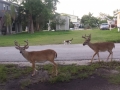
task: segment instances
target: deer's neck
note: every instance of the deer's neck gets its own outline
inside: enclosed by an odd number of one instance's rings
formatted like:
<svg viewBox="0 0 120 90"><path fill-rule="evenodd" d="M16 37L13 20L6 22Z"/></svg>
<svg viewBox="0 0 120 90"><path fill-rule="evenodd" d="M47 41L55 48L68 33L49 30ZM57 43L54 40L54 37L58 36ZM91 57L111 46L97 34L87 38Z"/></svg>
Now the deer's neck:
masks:
<svg viewBox="0 0 120 90"><path fill-rule="evenodd" d="M23 51L22 53L23 57L27 59L28 61L29 53L27 51Z"/></svg>
<svg viewBox="0 0 120 90"><path fill-rule="evenodd" d="M88 45L90 48L94 50L94 44L90 42L89 41Z"/></svg>

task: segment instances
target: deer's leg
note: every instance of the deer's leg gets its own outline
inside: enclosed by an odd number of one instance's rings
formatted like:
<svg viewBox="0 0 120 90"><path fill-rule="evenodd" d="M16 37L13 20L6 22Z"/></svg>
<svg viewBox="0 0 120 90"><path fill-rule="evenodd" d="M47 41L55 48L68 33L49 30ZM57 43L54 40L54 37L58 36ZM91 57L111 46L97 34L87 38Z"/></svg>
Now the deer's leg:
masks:
<svg viewBox="0 0 120 90"><path fill-rule="evenodd" d="M32 76L36 75L35 74L36 69L35 68L35 62L32 62L32 66L33 72Z"/></svg>
<svg viewBox="0 0 120 90"><path fill-rule="evenodd" d="M107 51L110 53L107 59L107 62L111 54L111 62L113 57L113 52L111 51Z"/></svg>
<svg viewBox="0 0 120 90"><path fill-rule="evenodd" d="M95 52L95 53L92 58L91 60L91 64L92 63L94 56L99 52Z"/></svg>
<svg viewBox="0 0 120 90"><path fill-rule="evenodd" d="M112 51L111 58L111 62L113 58L113 53Z"/></svg>
<svg viewBox="0 0 120 90"><path fill-rule="evenodd" d="M100 63L99 53L97 53L98 59Z"/></svg>
<svg viewBox="0 0 120 90"><path fill-rule="evenodd" d="M54 61L50 61L53 63L53 68L55 72L56 77L58 73L57 69L57 65Z"/></svg>

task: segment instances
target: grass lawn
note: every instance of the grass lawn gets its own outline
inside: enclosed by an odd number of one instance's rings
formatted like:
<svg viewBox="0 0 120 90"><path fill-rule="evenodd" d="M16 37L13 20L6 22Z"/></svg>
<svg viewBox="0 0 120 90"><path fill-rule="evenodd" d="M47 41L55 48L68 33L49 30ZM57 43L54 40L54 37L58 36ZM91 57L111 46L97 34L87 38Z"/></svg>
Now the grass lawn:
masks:
<svg viewBox="0 0 120 90"><path fill-rule="evenodd" d="M120 33L117 32L117 29L112 29L111 31L107 30L101 30L96 29L92 30L83 30L67 31L54 31L56 32L49 31L45 31L35 32L34 34L24 33L26 32L22 33L13 35L0 36L0 44L1 48L3 46L14 46L14 42L15 40L19 42L20 44L24 45L24 42L22 41L27 40L29 41L29 45L39 45L54 44L63 44L63 41L69 39L73 38L72 44L80 44L84 42L84 38L83 40L82 35L86 35L84 34L89 35L90 33L92 37L90 38L92 38L91 42L102 42L107 41L120 42L119 35L120 37Z"/></svg>

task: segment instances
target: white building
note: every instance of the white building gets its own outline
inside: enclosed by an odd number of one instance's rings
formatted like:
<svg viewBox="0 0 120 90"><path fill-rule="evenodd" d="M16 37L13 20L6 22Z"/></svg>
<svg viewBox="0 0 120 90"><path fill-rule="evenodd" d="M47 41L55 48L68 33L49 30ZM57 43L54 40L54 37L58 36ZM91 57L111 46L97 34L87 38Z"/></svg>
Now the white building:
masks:
<svg viewBox="0 0 120 90"><path fill-rule="evenodd" d="M58 21L57 20L58 23L56 25L56 30L69 30L69 17L65 15L60 15L56 17Z"/></svg>
<svg viewBox="0 0 120 90"><path fill-rule="evenodd" d="M78 29L80 25L80 18L79 20L78 16L72 15L68 15L70 16L70 20L74 25L74 29Z"/></svg>

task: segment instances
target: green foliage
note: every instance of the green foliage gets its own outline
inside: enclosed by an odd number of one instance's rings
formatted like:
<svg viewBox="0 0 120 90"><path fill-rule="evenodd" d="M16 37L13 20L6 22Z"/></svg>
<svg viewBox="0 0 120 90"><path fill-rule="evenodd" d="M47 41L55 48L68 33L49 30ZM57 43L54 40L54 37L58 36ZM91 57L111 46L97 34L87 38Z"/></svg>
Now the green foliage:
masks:
<svg viewBox="0 0 120 90"><path fill-rule="evenodd" d="M120 74L116 74L118 75L113 75L109 76L109 81L114 84L120 84Z"/></svg>
<svg viewBox="0 0 120 90"><path fill-rule="evenodd" d="M98 26L98 21L99 21L96 17L92 16L92 13L87 14L89 15L83 15L81 21L81 23L83 23L85 28L96 27Z"/></svg>
<svg viewBox="0 0 120 90"><path fill-rule="evenodd" d="M10 6L11 10L10 11L12 19L15 20L16 17L15 6L13 5Z"/></svg>
<svg viewBox="0 0 120 90"><path fill-rule="evenodd" d="M6 11L4 18L5 16L5 25L7 26L11 25L11 21L12 23L11 19L11 15L7 12Z"/></svg>
<svg viewBox="0 0 120 90"><path fill-rule="evenodd" d="M32 23L34 27L38 29L37 30L44 27L46 23L51 17L55 11L57 2L59 1L57 0L43 0L45 1L39 0L24 0L21 4L20 8L19 6L19 12L18 10L19 15L23 21L27 22L26 25L27 27L28 25L29 29L30 32L33 31L33 30Z"/></svg>
<svg viewBox="0 0 120 90"><path fill-rule="evenodd" d="M115 70L117 73L110 73L112 74L109 73L108 75L104 75L101 73L99 74L105 78L107 78L110 83L116 84L120 84L120 62L114 61L110 62L102 62L96 63L93 65L99 64L100 69L101 68L104 68L108 70ZM108 71L107 72L108 74ZM117 71L118 71L119 72L117 72Z"/></svg>
<svg viewBox="0 0 120 90"><path fill-rule="evenodd" d="M70 73L66 72L65 74L64 72L60 74L56 77L52 77L48 80L52 83L59 82L69 81L71 78L71 77Z"/></svg>
<svg viewBox="0 0 120 90"><path fill-rule="evenodd" d="M74 28L74 24L71 22L69 22L69 28Z"/></svg>
<svg viewBox="0 0 120 90"><path fill-rule="evenodd" d="M0 83L4 82L8 79L7 78L6 72L7 74L6 70L7 68L3 65L1 65L0 68Z"/></svg>
<svg viewBox="0 0 120 90"><path fill-rule="evenodd" d="M104 68L108 70L116 70L120 72L120 62L112 61L114 62L101 62L93 63L89 65L74 65L76 64L70 65L58 65L58 76L52 76L51 72L52 68L52 65L44 65L43 69L48 71L49 73L49 77L50 75L49 81L50 83L63 82L67 82L73 79L79 78L82 79L88 78L89 76L95 74L93 73L98 74L96 73L99 68ZM30 74L30 73L32 69L29 67L19 67L16 65L10 64L8 65L0 65L0 83L2 83L12 79L20 78L20 77ZM107 78L111 83L120 84L120 73L115 74L111 73L113 74L108 74L108 75L104 77ZM26 86L30 85L33 82L29 79L25 80L24 79L21 83L21 87L22 89ZM104 73L100 73L101 76Z"/></svg>
<svg viewBox="0 0 120 90"><path fill-rule="evenodd" d="M90 66L82 65L83 66L75 65L71 65L61 66L57 66L59 67L58 70L59 73L57 77L51 77L49 81L52 83L58 82L62 82L72 80L70 79L78 78L82 79L86 78L90 75L93 74L93 73L95 70L96 69L100 66L98 65L94 65L96 64L92 65L88 65Z"/></svg>
<svg viewBox="0 0 120 90"><path fill-rule="evenodd" d="M89 75L89 74L85 72L78 75L78 77L82 79L84 79L88 77Z"/></svg>
<svg viewBox="0 0 120 90"><path fill-rule="evenodd" d="M5 82L11 79L19 78L21 76L26 75L32 71L33 70L29 67L25 67L21 68L16 65L10 64L6 65L0 65L0 83Z"/></svg>
<svg viewBox="0 0 120 90"><path fill-rule="evenodd" d="M31 84L31 81L29 80L28 80L21 82L21 83L20 87L21 85L21 89L23 89L27 86Z"/></svg>

